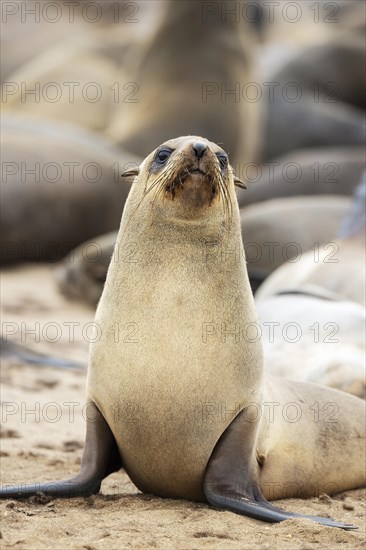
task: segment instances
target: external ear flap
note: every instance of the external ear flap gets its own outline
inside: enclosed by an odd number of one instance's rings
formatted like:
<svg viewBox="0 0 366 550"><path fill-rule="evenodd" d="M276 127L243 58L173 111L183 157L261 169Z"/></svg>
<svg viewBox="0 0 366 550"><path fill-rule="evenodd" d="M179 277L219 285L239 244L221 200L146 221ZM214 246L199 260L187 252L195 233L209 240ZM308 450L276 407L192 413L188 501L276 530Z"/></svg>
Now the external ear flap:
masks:
<svg viewBox="0 0 366 550"><path fill-rule="evenodd" d="M246 185L238 178L234 175L234 185L243 189L247 189Z"/></svg>
<svg viewBox="0 0 366 550"><path fill-rule="evenodd" d="M121 174L121 177L125 178L126 177L134 177L138 175L140 171L140 168L138 167L133 167L129 169L128 169Z"/></svg>

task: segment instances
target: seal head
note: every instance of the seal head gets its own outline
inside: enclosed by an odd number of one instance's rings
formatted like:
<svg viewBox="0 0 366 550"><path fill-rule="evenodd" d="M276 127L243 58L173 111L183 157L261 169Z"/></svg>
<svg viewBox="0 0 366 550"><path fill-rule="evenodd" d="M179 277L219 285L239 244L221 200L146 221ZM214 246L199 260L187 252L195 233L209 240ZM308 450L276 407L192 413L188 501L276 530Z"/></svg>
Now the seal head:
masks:
<svg viewBox="0 0 366 550"><path fill-rule="evenodd" d="M216 202L221 202L221 211L227 222L231 219L233 204L236 200L233 194L232 180L235 185L245 188L244 184L234 175L225 151L217 145L201 137L195 136L188 136L167 141L161 145L141 164L140 168L127 171L122 176L139 176L137 180L146 182L139 190L135 188L131 195L140 195L139 209L144 198L149 195L151 200L147 202L158 209L158 215L166 219L174 218L189 221L193 223L213 215L213 209L207 212L206 207L216 206Z"/></svg>

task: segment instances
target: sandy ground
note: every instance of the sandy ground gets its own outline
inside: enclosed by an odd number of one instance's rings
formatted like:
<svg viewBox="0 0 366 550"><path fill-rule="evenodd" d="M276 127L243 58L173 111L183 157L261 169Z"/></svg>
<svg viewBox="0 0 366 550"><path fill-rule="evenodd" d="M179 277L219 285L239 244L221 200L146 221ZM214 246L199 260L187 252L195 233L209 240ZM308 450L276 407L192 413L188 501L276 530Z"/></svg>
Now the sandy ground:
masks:
<svg viewBox="0 0 366 550"><path fill-rule="evenodd" d="M306 520L289 520L280 524L268 524L226 512L216 511L203 504L161 499L139 493L124 472L111 475L102 485L102 494L94 497L69 500L35 498L21 501L9 500L0 502L1 526L0 548L37 549L49 548L55 550L66 548L91 550L137 548L178 549L309 549L365 548L365 490L350 491L330 498L326 495L308 500L295 499L277 502L280 506L298 512L328 516L358 525L359 531L347 532L314 524ZM86 370L66 370L47 367L23 365L18 359L7 358L2 361L2 385L1 472L3 485L19 482L61 479L76 474L81 458L84 434L83 406ZM70 358L86 364L88 325L94 319L92 311L64 300L55 286L51 267L28 266L2 271L2 330L18 342L27 328L26 345L39 351L46 351L56 356ZM74 323L74 341L70 343L70 323Z"/></svg>

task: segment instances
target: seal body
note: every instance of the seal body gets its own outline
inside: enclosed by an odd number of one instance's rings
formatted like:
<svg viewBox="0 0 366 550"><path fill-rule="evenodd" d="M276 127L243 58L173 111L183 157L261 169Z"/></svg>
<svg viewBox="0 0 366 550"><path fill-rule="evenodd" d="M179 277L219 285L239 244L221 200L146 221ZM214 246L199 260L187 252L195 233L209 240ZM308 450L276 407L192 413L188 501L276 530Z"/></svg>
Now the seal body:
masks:
<svg viewBox="0 0 366 550"><path fill-rule="evenodd" d="M254 162L260 154L260 138L262 123L262 111L259 107L259 100L252 101L251 84L257 80L253 55L256 50L256 36L250 23L243 17L237 22L235 16L222 17L218 9L211 10L209 5L201 0L185 2L164 1L165 14L154 36L142 46L139 60L134 65L135 74L131 73L131 79L140 85L140 89L137 102L131 103L121 103L120 109L111 122L106 134L128 151L143 156L172 135L200 134L222 145L234 163ZM235 2L227 2L228 6L235 10Z"/></svg>
<svg viewBox="0 0 366 550"><path fill-rule="evenodd" d="M245 169L237 170L237 176L242 177L247 181L248 187L246 191L238 189L237 193L239 205L241 207L272 199L306 196L335 195L351 196L358 184L365 168L364 147L327 147L298 150L277 158L273 166L273 174L264 163L259 180L255 174L251 177ZM314 176L314 165L319 171ZM291 167L295 167L293 173Z"/></svg>
<svg viewBox="0 0 366 550"><path fill-rule="evenodd" d="M344 217L338 231L334 230L336 237L314 254L307 252L296 264L286 263L272 275L259 290L255 297L262 300L282 291L288 290L290 281L291 289L310 292L315 289L318 293L324 290L334 294L333 298L355 302L365 307L366 301L365 297L366 277L365 263L366 245L365 239L366 217L366 171L362 180L355 190L352 206Z"/></svg>
<svg viewBox="0 0 366 550"><path fill-rule="evenodd" d="M64 295L71 300L78 300L83 301L95 308L98 303L102 293L108 269L117 237L117 232L113 231L85 242L75 248L72 252L73 261L71 263L67 258L62 260L59 264L55 273L59 288ZM89 246L97 248L98 254L91 258L85 257L85 248ZM132 246L130 253L132 258L134 251Z"/></svg>
<svg viewBox="0 0 366 550"><path fill-rule="evenodd" d="M299 196L274 199L251 205L240 209L242 224L242 236L246 252L247 264L250 280L253 272L263 280L287 260L297 261L306 251L319 245L330 241L335 234L340 223L350 205L351 199L343 196Z"/></svg>
<svg viewBox="0 0 366 550"><path fill-rule="evenodd" d="M102 297L96 313L96 321L102 332L101 340L92 345L88 385L88 394L101 410L112 430L128 473L139 488L158 495L198 500L203 498L203 481L205 468L216 442L247 401L259 395L262 376L262 355L260 342L233 348L231 338L224 342L219 338L212 340L209 335L218 326L239 322L242 326L258 322L251 293L243 253L238 257L228 254L224 261L221 256L207 254L207 250L213 246L229 249L232 241L240 242L240 223L238 206L233 197L232 219L225 224L217 223L216 216L222 215L221 206L202 207L199 174L182 189L178 189L173 201L169 196L154 205L149 194L142 200L143 187L153 185L156 178L151 171L152 156L146 159L129 195ZM177 163L187 166L185 146L190 145L193 138L178 141ZM122 262L120 258L131 243L137 243L137 255L133 263ZM210 142L207 163L215 162L215 152L221 149ZM112 327L123 329L116 342ZM211 413L222 407L222 419L218 423L216 414ZM227 192L234 193L233 185Z"/></svg>
<svg viewBox="0 0 366 550"><path fill-rule="evenodd" d="M0 497L20 497L41 491L54 496L78 496L98 493L104 478L123 466L139 489L162 496L206 500L212 505L265 521L278 522L293 517L304 517L325 525L351 530L354 526L318 516L305 516L283 510L270 504L264 497L307 496L359 487L364 484L365 402L353 396L327 388L263 376L263 357L257 317L247 275L243 251L238 255L232 252L236 242L242 247L239 211L234 191L235 179L225 151L203 138L189 136L166 142L149 155L139 168L128 172L137 175L126 204L103 294L98 307L87 384L88 409L85 448L79 474L74 478L55 483L0 488ZM323 408L332 401L337 403L339 415L331 425L312 418L314 400ZM301 414L294 422L288 411L289 405L297 404ZM280 407L275 416L261 413L269 403ZM125 252L133 244L136 255L127 262ZM254 406L258 414L249 413Z"/></svg>
<svg viewBox="0 0 366 550"><path fill-rule="evenodd" d="M257 440L255 446L256 452L261 464L259 475L260 487L265 497L269 500L281 498L307 498L324 494L332 494L365 485L365 402L359 398L341 391L312 383L299 382L275 376L271 376L266 373L264 394ZM340 449L352 450L352 460L349 454Z"/></svg>
<svg viewBox="0 0 366 550"><path fill-rule="evenodd" d="M56 260L64 256L77 245L97 235L118 228L123 208L130 186L120 180L119 171L129 162L138 164L140 160L120 150L116 150L111 142L92 133L66 125L59 125L38 117L9 115L3 117L1 126L2 132L1 146L2 150L3 174L1 193L0 257L4 264L21 260L32 261Z"/></svg>
<svg viewBox="0 0 366 550"><path fill-rule="evenodd" d="M359 304L319 292L316 287L311 287L308 292L285 292L257 301L257 309L263 325L262 338L264 349L265 372L290 379L329 386L365 398L365 309Z"/></svg>
<svg viewBox="0 0 366 550"><path fill-rule="evenodd" d="M263 332L264 354L267 372L296 380L315 382L343 390L365 399L365 285L365 206L366 182L364 181L357 187L352 206L342 222L338 237L319 248L305 253L297 262L287 262L272 273L256 292L257 308L264 328ZM277 327L275 332L269 332L268 326ZM285 330L292 325L292 333Z"/></svg>
<svg viewBox="0 0 366 550"><path fill-rule="evenodd" d="M335 299L349 300L358 303L364 307L365 303L365 238L360 235L349 239L335 239L311 251L306 252L297 263L285 263L272 273L258 290L256 297L261 300L272 296L280 292L291 290L320 293L325 291L333 294Z"/></svg>

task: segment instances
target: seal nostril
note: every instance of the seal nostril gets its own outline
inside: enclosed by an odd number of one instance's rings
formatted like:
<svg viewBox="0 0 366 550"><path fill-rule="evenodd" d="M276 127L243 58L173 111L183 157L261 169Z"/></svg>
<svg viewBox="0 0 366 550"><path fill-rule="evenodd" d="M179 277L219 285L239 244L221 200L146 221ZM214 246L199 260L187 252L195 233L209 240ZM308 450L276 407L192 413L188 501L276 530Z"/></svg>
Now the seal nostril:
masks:
<svg viewBox="0 0 366 550"><path fill-rule="evenodd" d="M197 158L199 158L203 157L207 149L207 147L205 143L201 142L195 142L192 147L193 147L193 149Z"/></svg>

